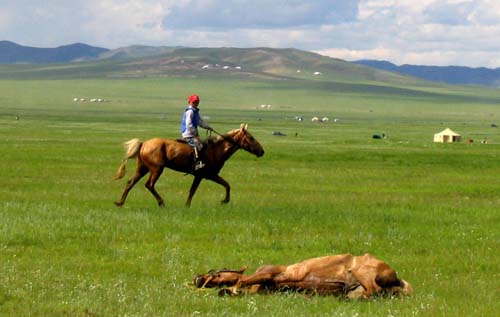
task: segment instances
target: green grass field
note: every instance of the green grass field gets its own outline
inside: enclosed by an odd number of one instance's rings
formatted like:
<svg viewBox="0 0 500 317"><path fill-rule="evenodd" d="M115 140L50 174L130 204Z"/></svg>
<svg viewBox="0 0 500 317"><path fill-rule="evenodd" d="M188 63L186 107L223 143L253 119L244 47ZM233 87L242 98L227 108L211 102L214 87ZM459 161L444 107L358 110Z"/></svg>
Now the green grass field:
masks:
<svg viewBox="0 0 500 317"><path fill-rule="evenodd" d="M490 125L500 123L500 91L492 89L439 86L400 87L361 83L289 80L275 81L167 78L134 80L0 80L0 163L0 316L435 316L495 316L499 315L500 263L500 132ZM229 131L246 122L267 153L260 159L240 150L228 161L221 174L232 186L232 202L222 207L223 187L203 181L189 209L183 206L193 177L167 170L156 185L167 206L161 210L141 182L132 190L123 209L112 204L121 194L126 182L112 180L123 156L122 142L133 138L178 137L179 121L186 97L194 91L202 96L201 110L217 131ZM376 299L365 301L345 301L330 297L307 298L297 294L219 298L214 290L195 290L190 284L195 275L212 269L248 267L250 271L263 264L289 264L311 257L342 253L363 254L367 251L384 260L415 287L415 296L405 299ZM433 134L449 127L475 143L433 144ZM73 102L73 98L105 98L105 103ZM331 118L329 124L313 124L309 119L315 116ZM390 137L384 140L372 140L371 135L384 133ZM272 136L273 130L288 134L284 137ZM258 109L260 104L272 104L272 109ZM127 179L135 166L129 162ZM297 122L294 116L304 116L305 122Z"/></svg>

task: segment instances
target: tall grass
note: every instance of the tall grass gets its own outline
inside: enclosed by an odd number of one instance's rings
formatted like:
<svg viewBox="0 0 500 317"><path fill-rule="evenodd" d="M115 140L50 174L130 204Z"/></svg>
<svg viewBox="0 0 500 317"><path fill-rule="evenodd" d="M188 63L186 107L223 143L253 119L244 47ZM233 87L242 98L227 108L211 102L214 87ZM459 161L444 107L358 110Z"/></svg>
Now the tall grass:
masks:
<svg viewBox="0 0 500 317"><path fill-rule="evenodd" d="M498 316L500 185L500 135L491 125L500 116L498 91L467 88L415 88L346 86L316 82L241 82L214 80L152 79L136 80L1 81L0 86L0 160L2 164L0 198L0 315L13 316L284 316ZM232 186L232 202L226 206L218 205L225 192L220 185L203 181L189 209L183 207L192 178L166 169L156 187L167 203L162 210L141 182L132 190L123 209L111 204L120 196L125 183L112 181L123 155L121 143L131 138L176 137L185 97L195 91L202 95L201 111L218 131L228 131L245 122L267 152L260 160L242 150L228 161L221 174ZM309 257L345 253L361 254L368 251L392 265L401 277L413 283L416 296L402 300L378 299L356 303L328 297L307 298L294 294L219 298L213 290L197 291L190 284L196 274L223 267L237 268L248 264L250 272L263 264L293 263ZM478 140L472 144L432 144L432 135L448 126L465 136ZM312 115L339 119L336 124L310 124ZM106 103L73 103L73 97L106 98ZM373 133L387 133L388 140L371 140ZM263 103L274 105L269 111L255 108ZM273 137L272 131L283 131L287 137ZM293 120L296 114L306 117L305 123ZM477 142L485 137L490 143L483 145ZM135 165L130 161L128 178Z"/></svg>

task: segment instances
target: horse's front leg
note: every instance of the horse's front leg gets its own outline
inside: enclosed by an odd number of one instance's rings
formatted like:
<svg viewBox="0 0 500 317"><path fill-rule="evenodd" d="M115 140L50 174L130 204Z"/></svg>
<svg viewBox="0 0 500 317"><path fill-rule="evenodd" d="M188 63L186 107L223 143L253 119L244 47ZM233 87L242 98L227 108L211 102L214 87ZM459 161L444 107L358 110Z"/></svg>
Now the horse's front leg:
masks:
<svg viewBox="0 0 500 317"><path fill-rule="evenodd" d="M186 206L189 207L190 207L192 199L203 177L197 176L196 175L191 186L188 198L186 202Z"/></svg>
<svg viewBox="0 0 500 317"><path fill-rule="evenodd" d="M228 182L218 175L216 175L209 178L209 179L220 185L224 186L225 190L226 190L226 194L225 198L220 202L224 204L229 202L230 200L230 186Z"/></svg>
<svg viewBox="0 0 500 317"><path fill-rule="evenodd" d="M249 286L251 294L257 293L263 289L263 284L268 284L272 281L276 274L275 272L264 272L260 273L255 273L251 275L247 276L242 275L234 286L227 288L223 289L219 292L219 296L224 296L226 295L233 296L242 294L242 289Z"/></svg>

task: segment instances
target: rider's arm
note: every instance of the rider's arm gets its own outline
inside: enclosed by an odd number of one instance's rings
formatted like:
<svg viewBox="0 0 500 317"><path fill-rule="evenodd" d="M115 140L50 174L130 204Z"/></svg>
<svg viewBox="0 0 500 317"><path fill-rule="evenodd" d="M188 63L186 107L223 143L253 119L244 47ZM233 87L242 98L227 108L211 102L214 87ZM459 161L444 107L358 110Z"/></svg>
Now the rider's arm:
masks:
<svg viewBox="0 0 500 317"><path fill-rule="evenodd" d="M211 126L200 117L199 121L199 125L203 128L209 130L213 130Z"/></svg>

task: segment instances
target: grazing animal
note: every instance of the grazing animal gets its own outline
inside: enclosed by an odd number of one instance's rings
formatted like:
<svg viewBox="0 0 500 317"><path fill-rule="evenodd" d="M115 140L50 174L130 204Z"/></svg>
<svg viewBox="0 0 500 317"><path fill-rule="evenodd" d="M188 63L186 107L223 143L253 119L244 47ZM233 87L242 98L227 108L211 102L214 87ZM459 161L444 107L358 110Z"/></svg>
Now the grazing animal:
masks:
<svg viewBox="0 0 500 317"><path fill-rule="evenodd" d="M385 134L380 135L376 134L374 134L373 136L372 134L372 139L384 139L386 138Z"/></svg>
<svg viewBox="0 0 500 317"><path fill-rule="evenodd" d="M274 131L272 134L275 136L286 136L286 134L280 131Z"/></svg>
<svg viewBox="0 0 500 317"><path fill-rule="evenodd" d="M194 175L194 179L190 189L186 205L190 206L193 197L202 179L208 179L225 187L226 193L223 203L228 203L230 199L230 185L219 174L224 164L237 150L242 149L260 157L264 154L264 150L257 140L247 131L247 125L242 124L239 128L222 135L204 140L203 150L200 154L205 163L205 167L193 172L192 148L184 141L159 138L155 138L142 142L135 138L125 143L126 149L126 154L115 178L120 180L125 174L125 169L128 159L137 158L137 165L135 174L127 183L121 198L114 204L121 207L124 203L129 191L141 178L149 172L150 176L145 185L157 200L159 206L163 207L165 203L154 187L165 167L181 172Z"/></svg>
<svg viewBox="0 0 500 317"><path fill-rule="evenodd" d="M375 295L385 295L394 296L409 295L413 293L413 289L409 283L397 277L396 273L389 265L369 254L361 256L354 256L350 254L342 254L308 259L292 265L265 265L258 268L254 274L244 276L245 266L239 270L232 270L210 271L206 274L198 275L194 278L194 283L198 288L207 287L230 287L221 289L219 295L236 295L241 294L245 291L249 293L265 293L290 290L299 291L309 294L331 295L342 296L349 298L368 298Z"/></svg>

